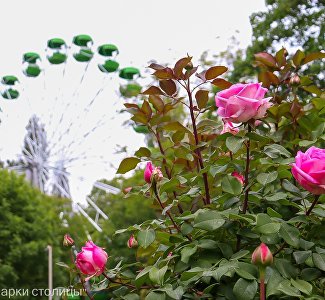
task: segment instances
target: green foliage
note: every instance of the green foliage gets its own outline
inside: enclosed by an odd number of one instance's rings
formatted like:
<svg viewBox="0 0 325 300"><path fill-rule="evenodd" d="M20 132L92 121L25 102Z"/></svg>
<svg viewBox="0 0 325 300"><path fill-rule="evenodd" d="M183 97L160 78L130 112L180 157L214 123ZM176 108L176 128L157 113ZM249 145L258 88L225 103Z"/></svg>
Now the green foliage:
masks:
<svg viewBox="0 0 325 300"><path fill-rule="evenodd" d="M18 176L13 172L9 172L4 170L0 170L0 218L1 222L0 235L0 289L11 288L47 288L47 263L48 255L46 249L47 245L51 245L53 248L54 261L61 261L66 256L62 251L62 236L65 230L59 217L59 213L65 204L65 200L45 196L25 182L23 177ZM54 285L59 286L66 282L67 278L64 270L55 265L54 268Z"/></svg>

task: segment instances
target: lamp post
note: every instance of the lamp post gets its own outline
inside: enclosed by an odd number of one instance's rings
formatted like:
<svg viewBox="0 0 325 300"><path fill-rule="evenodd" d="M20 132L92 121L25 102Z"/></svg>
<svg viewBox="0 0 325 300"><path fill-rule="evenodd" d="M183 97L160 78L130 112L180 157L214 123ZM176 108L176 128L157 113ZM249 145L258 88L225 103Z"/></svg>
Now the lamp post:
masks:
<svg viewBox="0 0 325 300"><path fill-rule="evenodd" d="M52 294L53 288L53 276L52 255L52 246L48 245L47 247L48 253L48 280L49 296L49 300L52 300L53 296Z"/></svg>

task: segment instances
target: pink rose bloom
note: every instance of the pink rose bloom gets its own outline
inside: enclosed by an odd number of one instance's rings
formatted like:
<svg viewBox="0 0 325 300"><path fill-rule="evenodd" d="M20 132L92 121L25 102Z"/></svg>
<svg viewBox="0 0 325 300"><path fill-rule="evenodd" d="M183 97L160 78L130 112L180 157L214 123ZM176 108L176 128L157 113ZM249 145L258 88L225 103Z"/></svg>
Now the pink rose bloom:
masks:
<svg viewBox="0 0 325 300"><path fill-rule="evenodd" d="M86 280L87 282L90 278L94 276L98 276L104 272L105 267L108 257L107 253L102 248L95 245L92 241L88 241L85 245L85 247L82 247L82 251L77 254L76 258L76 262L75 262L77 267L82 273L86 275L90 275Z"/></svg>
<svg viewBox="0 0 325 300"><path fill-rule="evenodd" d="M224 125L222 131L221 130L220 134L223 134L228 132L234 135L235 135L239 132L239 128L233 126L233 123L231 122L226 121L225 123L224 121Z"/></svg>
<svg viewBox="0 0 325 300"><path fill-rule="evenodd" d="M230 88L217 93L216 98L216 104L218 108L217 112L219 116L223 118L227 121L238 123L246 122L252 119L259 119L264 117L268 108L273 105L268 101L273 97L265 98L263 97L268 90L262 87L260 83L253 83L251 84L236 84L231 86Z"/></svg>
<svg viewBox="0 0 325 300"><path fill-rule="evenodd" d="M268 266L272 264L273 262L273 257L272 253L267 246L263 243L261 243L255 250L252 255L252 260L251 260L253 264L261 266Z"/></svg>
<svg viewBox="0 0 325 300"><path fill-rule="evenodd" d="M159 167L155 167L151 162L148 162L145 169L144 174L144 180L148 183L150 184L153 176L155 181L160 181L163 177L163 175Z"/></svg>
<svg viewBox="0 0 325 300"><path fill-rule="evenodd" d="M244 185L245 179L243 175L235 171L230 174L237 179L242 185Z"/></svg>
<svg viewBox="0 0 325 300"><path fill-rule="evenodd" d="M316 195L325 194L325 149L321 149L313 146L304 153L299 150L295 158L295 163L292 164L292 173L294 177L301 186L308 191Z"/></svg>

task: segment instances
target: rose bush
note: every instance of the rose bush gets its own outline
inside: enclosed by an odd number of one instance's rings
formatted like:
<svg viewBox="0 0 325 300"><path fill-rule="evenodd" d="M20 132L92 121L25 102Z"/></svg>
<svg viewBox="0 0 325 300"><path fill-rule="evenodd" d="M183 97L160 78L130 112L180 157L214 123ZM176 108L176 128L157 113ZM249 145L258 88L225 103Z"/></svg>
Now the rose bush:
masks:
<svg viewBox="0 0 325 300"><path fill-rule="evenodd" d="M134 252L134 263L123 265L123 258L113 267L104 269L99 280L91 278L92 291L105 290L109 299L177 299L227 299L231 300L278 299L324 299L325 245L324 224L323 156L325 135L324 101L322 91L313 84L313 78L299 74L312 60L324 57L322 53L305 54L298 50L292 57L283 48L274 55L259 53L255 56L259 83L233 84L219 77L227 71L225 66L214 66L201 70L193 64L191 57L185 57L177 61L173 67L160 65L155 63L149 66L153 71L155 84L143 90L142 96L125 103L125 108L131 115L133 125L146 127L148 146L139 148L133 155L121 161L117 173L124 174L139 166L143 171L142 181L132 187L125 197L141 195L151 199L153 208L157 213L157 218L117 230L116 235L126 233L130 237L127 249ZM293 76L300 76L300 83L291 84ZM76 283L83 283L83 277L75 279ZM215 93L218 109L214 104Z"/></svg>

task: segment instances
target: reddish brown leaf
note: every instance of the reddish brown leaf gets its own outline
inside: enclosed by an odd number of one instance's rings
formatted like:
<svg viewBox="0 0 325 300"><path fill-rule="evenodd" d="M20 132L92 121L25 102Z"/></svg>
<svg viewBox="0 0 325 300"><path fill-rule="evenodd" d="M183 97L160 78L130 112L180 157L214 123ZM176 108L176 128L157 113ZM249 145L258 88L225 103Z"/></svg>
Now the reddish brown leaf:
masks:
<svg viewBox="0 0 325 300"><path fill-rule="evenodd" d="M207 70L205 74L205 78L206 80L210 80L215 78L224 73L228 70L228 68L224 66L213 66Z"/></svg>
<svg viewBox="0 0 325 300"><path fill-rule="evenodd" d="M161 88L166 94L170 95L174 95L176 93L177 89L175 82L173 80L169 79L170 80L161 80L159 83L159 84Z"/></svg>
<svg viewBox="0 0 325 300"><path fill-rule="evenodd" d="M148 123L148 119L146 115L142 112L140 111L136 113L131 119L136 122L144 124L147 124Z"/></svg>
<svg viewBox="0 0 325 300"><path fill-rule="evenodd" d="M325 53L323 52L314 52L316 53L311 53L305 56L305 57L302 62L302 64L306 64L312 61L317 59L321 59L325 58Z"/></svg>
<svg viewBox="0 0 325 300"><path fill-rule="evenodd" d="M205 76L206 70L199 73L196 73L196 77L200 78L202 81L206 81Z"/></svg>
<svg viewBox="0 0 325 300"><path fill-rule="evenodd" d="M157 70L152 74L155 76L159 79L170 79L174 78L173 70L170 68L165 68L163 69Z"/></svg>
<svg viewBox="0 0 325 300"><path fill-rule="evenodd" d="M205 108L207 103L209 99L209 91L207 90L198 90L195 95L195 96L199 109L201 109Z"/></svg>
<svg viewBox="0 0 325 300"><path fill-rule="evenodd" d="M162 99L158 96L154 95L150 95L149 97L149 101L154 107L157 111L162 112L164 108L164 103Z"/></svg>
<svg viewBox="0 0 325 300"><path fill-rule="evenodd" d="M146 100L145 99L141 108L141 111L146 115L148 119L150 119L152 114L152 110L148 101Z"/></svg>
<svg viewBox="0 0 325 300"><path fill-rule="evenodd" d="M276 62L275 58L271 55L265 52L261 52L254 55L256 60L262 63L266 66L270 67L277 68L276 63Z"/></svg>
<svg viewBox="0 0 325 300"><path fill-rule="evenodd" d="M192 57L188 57L190 56L186 57L185 57L177 61L174 67L174 73L177 79L178 78L181 76L183 70L188 64L189 63L191 62Z"/></svg>
<svg viewBox="0 0 325 300"><path fill-rule="evenodd" d="M161 65L154 63L152 63L147 67L155 70L160 70L165 69L165 67Z"/></svg>
<svg viewBox="0 0 325 300"><path fill-rule="evenodd" d="M129 103L124 103L124 106L127 108L134 108L138 109L139 108L137 104Z"/></svg>
<svg viewBox="0 0 325 300"><path fill-rule="evenodd" d="M150 86L148 89L143 92L142 93L142 94L147 95L164 95L164 92L158 87L154 86Z"/></svg>
<svg viewBox="0 0 325 300"><path fill-rule="evenodd" d="M220 78L215 78L217 79L214 79L211 83L216 86L220 88L221 89L226 89L232 86L232 83L224 79Z"/></svg>

